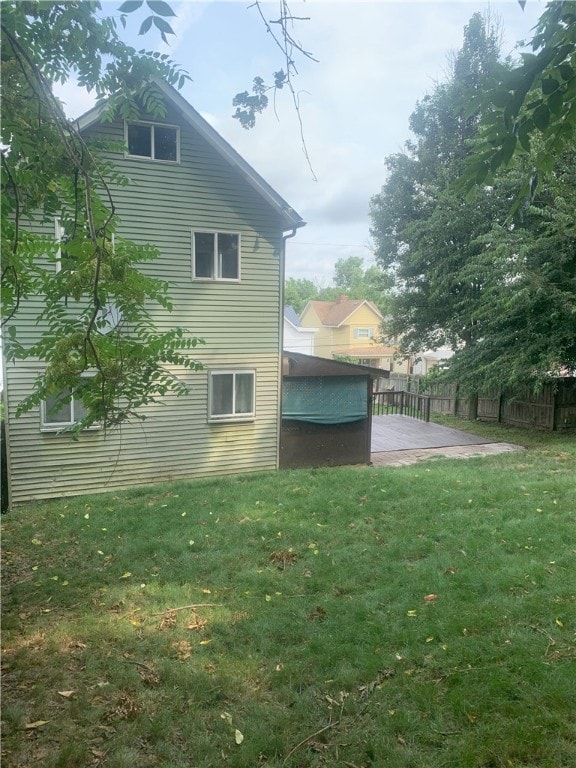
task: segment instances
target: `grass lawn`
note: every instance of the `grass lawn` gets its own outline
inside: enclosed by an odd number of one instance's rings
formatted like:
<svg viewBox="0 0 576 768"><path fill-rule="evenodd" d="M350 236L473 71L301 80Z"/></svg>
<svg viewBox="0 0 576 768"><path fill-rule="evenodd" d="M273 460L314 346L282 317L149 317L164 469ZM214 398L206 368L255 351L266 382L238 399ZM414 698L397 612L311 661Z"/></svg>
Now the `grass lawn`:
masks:
<svg viewBox="0 0 576 768"><path fill-rule="evenodd" d="M457 768L573 768L576 764L576 436L524 433L528 451L458 461L441 459L400 468L349 468L295 471L191 482L29 505L4 515L2 766L55 768L240 767ZM500 428L501 440L520 441Z"/></svg>

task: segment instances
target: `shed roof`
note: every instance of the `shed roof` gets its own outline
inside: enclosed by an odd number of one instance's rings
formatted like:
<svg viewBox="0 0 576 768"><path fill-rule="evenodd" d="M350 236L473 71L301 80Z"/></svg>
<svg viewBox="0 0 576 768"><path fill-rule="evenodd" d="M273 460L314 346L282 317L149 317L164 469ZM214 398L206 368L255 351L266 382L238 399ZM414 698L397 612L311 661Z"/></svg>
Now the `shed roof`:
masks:
<svg viewBox="0 0 576 768"><path fill-rule="evenodd" d="M368 366L360 365L288 351L283 351L283 375L288 377L303 376L368 376L372 378L389 378L389 371Z"/></svg>

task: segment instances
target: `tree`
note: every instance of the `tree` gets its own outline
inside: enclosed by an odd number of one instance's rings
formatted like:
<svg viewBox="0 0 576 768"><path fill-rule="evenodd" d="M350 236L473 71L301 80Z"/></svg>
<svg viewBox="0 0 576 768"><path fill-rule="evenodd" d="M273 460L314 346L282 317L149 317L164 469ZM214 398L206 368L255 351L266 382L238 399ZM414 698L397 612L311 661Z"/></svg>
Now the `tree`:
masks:
<svg viewBox="0 0 576 768"><path fill-rule="evenodd" d="M484 256L474 268L478 274L484 262L484 272L490 271L490 281L473 310L478 332L475 344L463 347L454 359L451 373L462 381L478 380L499 385L527 383L537 386L550 377L576 372L576 223L574 217L576 202L576 149L564 151L557 161L551 174L540 186L531 204L523 209L521 226L495 224L479 241ZM525 169L519 168L509 175L509 191L515 189Z"/></svg>
<svg viewBox="0 0 576 768"><path fill-rule="evenodd" d="M284 291L284 301L285 305L292 306L297 314L300 314L309 300L317 296L318 290L316 286L312 281L302 278L287 278L285 282Z"/></svg>
<svg viewBox="0 0 576 768"><path fill-rule="evenodd" d="M309 300L334 301L344 294L351 299L371 300L385 316L388 312L390 297L389 293L392 283L390 276L378 266L372 265L365 270L363 257L351 257L337 260L334 269L333 286L320 288L311 281L306 279L287 278L285 285L285 304L293 306L296 312L300 314Z"/></svg>
<svg viewBox="0 0 576 768"><path fill-rule="evenodd" d="M194 369L200 366L186 354L200 342L181 327L160 334L153 323L148 309L155 303L171 309L166 283L145 276L136 265L158 256L155 250L118 237L113 192L114 185L126 183L103 158L100 147L86 140L66 118L51 86L74 76L105 105L104 121L118 115L134 120L142 109L160 118L166 111L154 76L181 86L187 77L165 55L135 50L119 40L115 19L102 16L99 2L3 2L1 12L2 42L2 308L6 358L35 358L45 363L45 373L37 379L34 394L21 404L19 413L29 409L55 391L65 393L62 403L74 392L88 410L78 429L98 421L106 428L140 415L137 408L172 390L181 395L187 389L164 365L170 363ZM14 319L19 312L30 311L28 297L44 296L44 307L36 317L41 336L33 345L18 336ZM147 0L149 15L140 26L140 35L157 28L164 40L172 31L166 19L174 13L163 0ZM61 229L60 243L46 236L44 225L58 217ZM125 27L128 15L144 3L130 0L120 7L120 21ZM111 308L118 322L110 328ZM88 370L96 374L88 379L81 375Z"/></svg>
<svg viewBox="0 0 576 768"><path fill-rule="evenodd" d="M460 189L473 190L477 184L489 183L497 171L511 162L515 154L523 154L530 159L513 211L517 209L524 199L535 192L539 179L553 171L556 159L564 150L573 146L576 136L576 2L558 0L548 3L540 18L530 43L533 52L522 54L522 62L513 68L503 67L498 74L497 81L470 101L470 109L474 111L481 109L484 114L474 151L470 157L459 185ZM534 138L538 138L537 151L532 151ZM525 0L518 0L523 8Z"/></svg>
<svg viewBox="0 0 576 768"><path fill-rule="evenodd" d="M340 259L335 263L334 283L336 287L340 288L345 292L353 292L364 282L364 260L360 257L350 257L346 259Z"/></svg>
<svg viewBox="0 0 576 768"><path fill-rule="evenodd" d="M464 46L454 59L451 76L447 83L441 83L417 105L410 119L410 126L415 138L406 144L406 152L387 157L388 179L382 191L371 200L372 235L376 246L376 257L380 267L393 271L397 290L393 303L390 333L402 337L403 352L412 356L427 348L447 345L454 347L469 340L473 332L467 317L466 306L477 288L461 273L478 249L473 243L474 235L480 234L485 211L491 217L499 215L491 197L470 207L452 190L450 184L461 168L468 151L468 142L475 134L479 115L465 115L460 106L465 96L480 89L484 78L490 78L498 59L497 32L487 28L481 14L475 14L464 31Z"/></svg>
<svg viewBox="0 0 576 768"><path fill-rule="evenodd" d="M474 16L465 30L465 46L457 56L450 81L440 85L417 108L410 123L416 139L407 145L407 152L387 158L390 175L380 194L372 199L371 215L379 265L394 271L396 282L391 331L402 337L402 353L415 356L425 348L448 345L455 351L447 372L475 388L485 384L503 385L544 379L554 371L575 368L574 340L576 327L574 229L567 225L566 214L573 202L574 154L567 151L555 167L554 179L531 204L518 209L514 220L510 220L510 205L532 157L518 158L515 164L494 174L492 184L479 188L472 200L465 200L452 183L462 171L483 115L464 113L461 105L474 93L489 87L495 72L501 71L492 31L486 29L480 17Z"/></svg>

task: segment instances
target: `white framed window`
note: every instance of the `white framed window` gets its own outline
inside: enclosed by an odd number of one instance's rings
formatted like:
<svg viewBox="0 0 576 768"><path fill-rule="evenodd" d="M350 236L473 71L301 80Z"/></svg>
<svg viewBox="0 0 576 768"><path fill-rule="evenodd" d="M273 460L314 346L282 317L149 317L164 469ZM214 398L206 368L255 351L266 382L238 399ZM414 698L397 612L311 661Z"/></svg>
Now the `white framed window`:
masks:
<svg viewBox="0 0 576 768"><path fill-rule="evenodd" d="M160 162L178 163L180 159L180 131L178 126L169 125L146 122L125 122L125 141L127 149L126 153L127 157L143 158Z"/></svg>
<svg viewBox="0 0 576 768"><path fill-rule="evenodd" d="M354 330L354 338L361 339L369 339L373 338L374 334L374 329L370 327L355 327Z"/></svg>
<svg viewBox="0 0 576 768"><path fill-rule="evenodd" d="M254 370L221 370L209 372L209 422L253 420L255 416L255 391L256 375Z"/></svg>
<svg viewBox="0 0 576 768"><path fill-rule="evenodd" d="M68 429L82 420L86 415L87 411L79 397L72 393L70 399L67 399L70 394L71 390L67 390L54 393L41 402L40 409L40 428L42 432L56 432ZM101 428L99 424L95 424L87 429L93 430Z"/></svg>
<svg viewBox="0 0 576 768"><path fill-rule="evenodd" d="M192 231L192 276L194 280L240 281L240 274L241 237L239 233L226 232Z"/></svg>

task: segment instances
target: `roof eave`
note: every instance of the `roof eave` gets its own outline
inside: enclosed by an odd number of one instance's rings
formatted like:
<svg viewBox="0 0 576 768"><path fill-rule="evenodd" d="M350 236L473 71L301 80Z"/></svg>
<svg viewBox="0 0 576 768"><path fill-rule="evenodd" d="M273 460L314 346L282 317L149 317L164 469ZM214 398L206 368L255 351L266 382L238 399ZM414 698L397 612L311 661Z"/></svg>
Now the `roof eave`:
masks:
<svg viewBox="0 0 576 768"><path fill-rule="evenodd" d="M305 226L306 222L302 218L234 149L184 98L177 90L160 79L154 78L155 84L174 105L191 126L231 165L243 176L246 180L281 216L284 231L295 230ZM99 120L106 106L100 103L75 121L79 131L85 130Z"/></svg>

